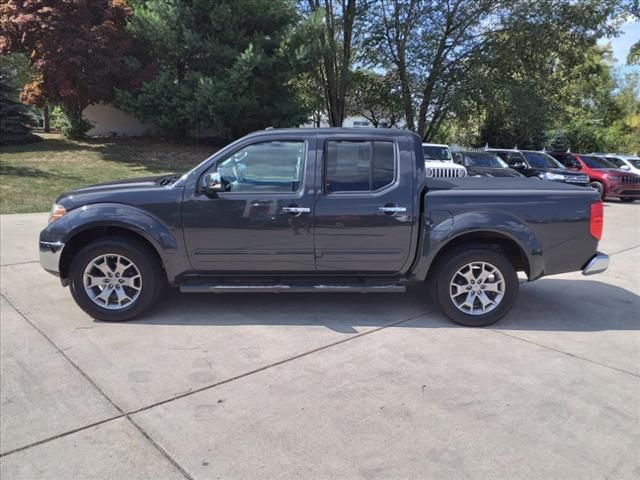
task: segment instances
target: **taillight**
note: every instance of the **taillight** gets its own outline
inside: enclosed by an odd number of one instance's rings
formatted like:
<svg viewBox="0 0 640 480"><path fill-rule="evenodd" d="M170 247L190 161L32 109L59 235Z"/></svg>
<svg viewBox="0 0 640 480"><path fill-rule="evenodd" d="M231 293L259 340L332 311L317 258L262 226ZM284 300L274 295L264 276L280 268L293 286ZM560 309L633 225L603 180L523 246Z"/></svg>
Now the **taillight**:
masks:
<svg viewBox="0 0 640 480"><path fill-rule="evenodd" d="M603 228L603 203L599 201L591 204L590 209L590 218L589 227L590 233L596 240L600 241L602 236Z"/></svg>

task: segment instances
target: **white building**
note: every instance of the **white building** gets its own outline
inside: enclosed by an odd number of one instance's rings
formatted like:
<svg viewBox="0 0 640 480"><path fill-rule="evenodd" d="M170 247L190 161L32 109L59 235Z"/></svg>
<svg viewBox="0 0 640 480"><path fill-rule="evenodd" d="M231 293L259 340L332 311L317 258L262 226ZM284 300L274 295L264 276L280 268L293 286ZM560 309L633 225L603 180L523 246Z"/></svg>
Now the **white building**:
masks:
<svg viewBox="0 0 640 480"><path fill-rule="evenodd" d="M157 127L149 124L145 124L136 117L109 104L94 104L88 106L83 112L83 117L92 123L93 127L88 133L89 136L138 136L151 135L158 132Z"/></svg>

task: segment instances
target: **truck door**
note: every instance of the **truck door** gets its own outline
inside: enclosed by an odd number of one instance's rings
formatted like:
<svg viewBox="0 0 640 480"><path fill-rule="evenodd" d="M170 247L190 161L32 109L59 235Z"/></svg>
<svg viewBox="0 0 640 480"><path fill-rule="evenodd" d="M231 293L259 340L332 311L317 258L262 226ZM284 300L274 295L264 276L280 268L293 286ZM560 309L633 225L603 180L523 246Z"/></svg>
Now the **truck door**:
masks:
<svg viewBox="0 0 640 480"><path fill-rule="evenodd" d="M270 136L249 140L231 153L216 161L198 180L198 185L185 192L183 207L183 220L185 241L192 266L198 271L219 272L315 272L312 224L315 138L289 136L281 138ZM203 193L200 184L205 175L212 172L219 173L227 191L208 196Z"/></svg>
<svg viewBox="0 0 640 480"><path fill-rule="evenodd" d="M415 174L409 139L401 137L355 135L334 137L328 136L318 138L318 156L323 156L316 169L316 178L321 179L315 200L314 229L315 233L316 269L320 272L346 273L389 274L401 272L411 257L411 244L413 221Z"/></svg>

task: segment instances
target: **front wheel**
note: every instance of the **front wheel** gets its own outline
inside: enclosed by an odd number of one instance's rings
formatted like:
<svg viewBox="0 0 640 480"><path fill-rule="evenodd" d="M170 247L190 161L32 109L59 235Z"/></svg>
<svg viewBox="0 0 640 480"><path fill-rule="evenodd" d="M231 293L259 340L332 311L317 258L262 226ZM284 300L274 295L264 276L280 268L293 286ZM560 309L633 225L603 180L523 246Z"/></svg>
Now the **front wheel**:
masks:
<svg viewBox="0 0 640 480"><path fill-rule="evenodd" d="M71 282L70 286L72 295L77 304L87 313L95 319L106 321L123 321L132 319L147 310L158 298L163 286L162 270L157 256L143 243L132 239L121 237L109 237L89 244L80 250L73 259L70 271Z"/></svg>
<svg viewBox="0 0 640 480"><path fill-rule="evenodd" d="M517 297L519 285L516 270L508 258L495 250L483 247L453 250L446 259L436 264L432 279L433 298L445 315L458 324L477 327L489 325L497 321L510 311Z"/></svg>

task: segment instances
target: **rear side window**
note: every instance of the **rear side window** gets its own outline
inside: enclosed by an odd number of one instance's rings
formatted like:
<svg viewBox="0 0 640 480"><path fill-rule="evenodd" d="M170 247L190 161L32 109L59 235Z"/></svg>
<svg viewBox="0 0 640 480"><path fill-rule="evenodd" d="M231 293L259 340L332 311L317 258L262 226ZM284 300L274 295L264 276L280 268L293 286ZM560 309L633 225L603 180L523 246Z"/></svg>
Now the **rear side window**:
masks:
<svg viewBox="0 0 640 480"><path fill-rule="evenodd" d="M325 166L325 191L329 193L336 192L369 192L379 190L392 183L395 177L395 158L393 142L384 141L329 141L327 144Z"/></svg>

